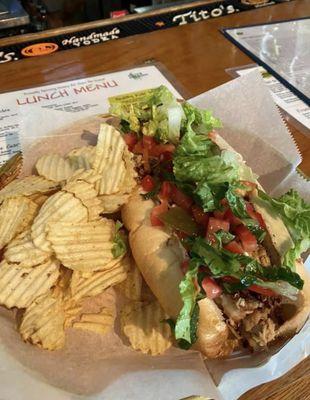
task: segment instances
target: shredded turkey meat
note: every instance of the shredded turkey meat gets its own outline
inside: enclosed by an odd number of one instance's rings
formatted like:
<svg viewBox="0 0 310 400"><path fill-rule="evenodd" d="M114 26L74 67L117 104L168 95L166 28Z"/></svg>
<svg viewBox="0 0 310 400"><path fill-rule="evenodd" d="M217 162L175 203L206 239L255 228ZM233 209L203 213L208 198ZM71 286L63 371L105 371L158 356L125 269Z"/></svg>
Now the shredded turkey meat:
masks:
<svg viewBox="0 0 310 400"><path fill-rule="evenodd" d="M266 267L271 266L271 262L266 250L261 244L259 244L257 250L251 253L251 256L258 261L259 261L262 266Z"/></svg>
<svg viewBox="0 0 310 400"><path fill-rule="evenodd" d="M280 322L275 311L281 302L280 298L269 298L256 294L246 293L232 295L224 294L216 301L222 310L228 325L234 337L240 340L243 339L244 344L254 350L258 350L267 347L268 344L276 338L276 330Z"/></svg>

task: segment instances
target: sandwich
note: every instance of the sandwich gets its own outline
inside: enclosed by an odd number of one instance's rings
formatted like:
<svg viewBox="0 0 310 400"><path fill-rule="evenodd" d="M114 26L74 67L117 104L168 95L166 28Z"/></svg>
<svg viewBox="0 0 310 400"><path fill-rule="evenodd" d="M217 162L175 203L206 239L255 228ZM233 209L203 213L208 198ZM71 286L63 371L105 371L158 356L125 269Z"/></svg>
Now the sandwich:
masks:
<svg viewBox="0 0 310 400"><path fill-rule="evenodd" d="M123 223L129 232L129 242L134 259L146 282L169 317L164 323L170 323L177 345L184 349L197 349L208 358L226 357L238 349L245 348L255 351L265 349L280 339L291 336L300 330L309 315L310 301L310 283L301 258L302 254L310 248L310 207L295 190L291 190L277 199L268 195L259 184L258 178L245 163L242 157L217 133L222 124L210 111L198 109L186 101L178 101L166 87L162 87L110 98L110 112L117 120L124 139L134 159L139 184L121 210Z"/></svg>

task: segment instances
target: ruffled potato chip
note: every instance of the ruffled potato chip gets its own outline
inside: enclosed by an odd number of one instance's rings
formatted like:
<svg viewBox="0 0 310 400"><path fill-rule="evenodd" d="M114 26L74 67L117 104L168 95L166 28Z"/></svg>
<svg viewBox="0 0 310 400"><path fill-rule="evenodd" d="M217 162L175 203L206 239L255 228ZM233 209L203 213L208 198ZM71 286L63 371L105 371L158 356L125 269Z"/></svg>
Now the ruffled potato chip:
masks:
<svg viewBox="0 0 310 400"><path fill-rule="evenodd" d="M72 276L70 288L71 290L72 299L77 302L84 298L98 295L104 292L108 288L116 285L120 283L125 280L127 276L127 272L130 267L130 262L128 257L124 257L124 258L111 261L106 267L107 269L102 271L98 271L91 273L85 274L80 272L74 271Z"/></svg>
<svg viewBox="0 0 310 400"><path fill-rule="evenodd" d="M102 208L103 210L103 214L108 214L113 213L119 210L120 210L121 206L125 204L128 200L130 195L128 194L113 194L109 195L102 195L98 197L100 199Z"/></svg>
<svg viewBox="0 0 310 400"><path fill-rule="evenodd" d="M172 345L171 338L171 333L170 326L166 323L164 321L167 317L157 301L150 304L144 305L141 303L137 303L125 306L121 313L121 325L123 333L127 336L134 350L139 350L143 353L149 353L154 356L157 355L162 354Z"/></svg>
<svg viewBox="0 0 310 400"><path fill-rule="evenodd" d="M0 304L10 308L14 307L23 308L29 307L32 302L38 297L46 293L56 282L59 276L59 263L55 260L49 260L45 263L32 268L23 268L16 264L10 264L4 259L0 264Z"/></svg>
<svg viewBox="0 0 310 400"><path fill-rule="evenodd" d="M64 323L65 329L72 327L74 321L79 318L80 315L82 310L82 306L81 303L77 303L75 300L68 296L68 297L65 296L64 304L65 314L65 321Z"/></svg>
<svg viewBox="0 0 310 400"><path fill-rule="evenodd" d="M81 169L88 170L93 167L92 166L94 161L96 151L96 147L94 146L82 146L84 147L74 149L69 152L66 157L70 162L71 166L74 170Z"/></svg>
<svg viewBox="0 0 310 400"><path fill-rule="evenodd" d="M97 182L101 179L101 175L96 171L93 169L86 170L84 169L79 169L74 172L74 174L66 181L69 182L82 181L86 182L90 184L93 184Z"/></svg>
<svg viewBox="0 0 310 400"><path fill-rule="evenodd" d="M72 327L78 329L87 330L99 334L103 335L112 329L114 323L115 317L112 311L104 307L99 313L85 313L81 315L79 321L73 322Z"/></svg>
<svg viewBox="0 0 310 400"><path fill-rule="evenodd" d="M29 199L21 196L14 198L9 198L4 200L0 207L0 250L6 245L18 234L28 227L33 220L37 212L38 208L37 204L36 204Z"/></svg>
<svg viewBox="0 0 310 400"><path fill-rule="evenodd" d="M119 192L126 174L126 166L123 157L126 147L125 142L121 136L120 132L113 127L107 124L101 124L100 131L98 138L96 149L96 153L93 168L102 176L100 181L96 185L99 194L111 194Z"/></svg>
<svg viewBox="0 0 310 400"><path fill-rule="evenodd" d="M23 316L19 330L24 341L29 342L42 348L48 350L58 350L65 346L65 332L64 328L65 316L63 301L61 294L55 296L50 290L49 292L35 300L26 310Z"/></svg>
<svg viewBox="0 0 310 400"><path fill-rule="evenodd" d="M125 280L117 286L117 289L129 299L135 301L137 301L141 300L142 278L141 274L139 270L135 264L134 260L131 257L130 262L130 270L128 271L126 280Z"/></svg>
<svg viewBox="0 0 310 400"><path fill-rule="evenodd" d="M80 200L87 209L88 213L88 221L93 221L101 219L99 215L103 212L103 208L100 200L97 196L97 192L94 188L94 185L87 182L80 180L75 181L67 183L63 188L63 190L73 194Z"/></svg>
<svg viewBox="0 0 310 400"><path fill-rule="evenodd" d="M45 178L55 182L59 182L63 181L67 179L72 175L73 171L69 160L64 159L63 157L57 154L48 154L40 157L37 161L35 166L37 171L39 175Z"/></svg>
<svg viewBox="0 0 310 400"><path fill-rule="evenodd" d="M0 202L7 198L15 197L20 196L29 196L38 193L48 193L53 191L59 189L59 184L55 182L48 180L43 177L39 176L32 175L21 179L17 179L13 181L5 187L0 191Z"/></svg>
<svg viewBox="0 0 310 400"><path fill-rule="evenodd" d="M21 170L23 163L22 153L18 152L7 161L0 167L0 189L4 188L6 186L16 178L19 174Z"/></svg>
<svg viewBox="0 0 310 400"><path fill-rule="evenodd" d="M49 196L44 194L38 193L34 194L29 196L26 196L39 206L41 207L44 203L49 197Z"/></svg>
<svg viewBox="0 0 310 400"><path fill-rule="evenodd" d="M77 223L88 220L88 213L87 209L80 200L76 198L73 194L64 191L60 191L50 197L43 205L35 219L31 228L31 236L35 246L42 250L48 252L52 250L51 244L47 238L47 225L57 221L70 222L75 222Z"/></svg>
<svg viewBox="0 0 310 400"><path fill-rule="evenodd" d="M115 232L115 225L114 221L105 219L91 222L73 223L60 222L50 225L47 237L57 257L63 265L70 269L87 272L106 269L106 266L113 258L112 250L113 246L113 240Z"/></svg>
<svg viewBox="0 0 310 400"><path fill-rule="evenodd" d="M9 243L5 250L4 257L8 263L18 264L22 268L29 268L43 263L47 261L50 257L50 253L41 250L35 246L31 238L30 230L26 230L19 235L13 240Z"/></svg>

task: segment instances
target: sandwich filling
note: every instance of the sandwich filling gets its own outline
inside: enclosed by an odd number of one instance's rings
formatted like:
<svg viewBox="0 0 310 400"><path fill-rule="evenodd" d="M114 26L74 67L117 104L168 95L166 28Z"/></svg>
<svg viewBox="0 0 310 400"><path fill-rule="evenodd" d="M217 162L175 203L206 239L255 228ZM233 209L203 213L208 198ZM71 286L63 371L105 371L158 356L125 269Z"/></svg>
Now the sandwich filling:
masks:
<svg viewBox="0 0 310 400"><path fill-rule="evenodd" d="M186 349L191 347L197 339L197 325L199 321L199 300L207 297L215 302L222 312L231 333L231 349L242 345L254 350L264 348L276 338L278 328L293 314L300 299L300 291L303 287L303 280L295 271L295 262L309 246L310 218L310 207L293 189L278 199L271 198L259 188L257 177L243 161L240 155L221 143L221 139L214 130L221 127L220 121L211 115L210 111L200 110L185 102L178 102L164 86L156 89L110 98L112 115L119 117L124 138L130 151L134 153L140 182L144 192L143 199L153 199L156 204L150 215L150 223L169 231L172 237L177 237L184 248L184 260L180 267L185 275L179 287L184 306L175 321L169 320L179 346ZM279 226L273 226L274 232L278 229L286 232L286 247L283 251L276 248L263 213L264 209L275 213Z"/></svg>

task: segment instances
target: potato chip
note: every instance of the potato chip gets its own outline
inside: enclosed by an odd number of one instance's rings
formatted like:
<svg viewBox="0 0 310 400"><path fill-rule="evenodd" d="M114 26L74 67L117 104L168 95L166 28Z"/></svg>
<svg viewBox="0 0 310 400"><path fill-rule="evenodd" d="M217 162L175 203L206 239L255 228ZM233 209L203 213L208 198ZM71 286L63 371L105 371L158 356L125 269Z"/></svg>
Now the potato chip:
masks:
<svg viewBox="0 0 310 400"><path fill-rule="evenodd" d="M23 316L21 324L19 328L20 333L24 341L29 342L47 350L58 350L65 346L65 333L64 328L65 316L63 300L61 295L56 296L49 292L35 300L26 310Z"/></svg>
<svg viewBox="0 0 310 400"><path fill-rule="evenodd" d="M93 168L102 175L100 182L97 182L96 187L99 194L111 194L119 192L126 173L126 168L123 156L126 146L125 142L121 136L120 132L113 127L107 124L101 124L96 149L96 153Z"/></svg>
<svg viewBox="0 0 310 400"><path fill-rule="evenodd" d="M74 172L74 173L66 182L82 181L92 184L93 184L100 180L101 179L101 175L93 169L86 170L84 169L79 169Z"/></svg>
<svg viewBox="0 0 310 400"><path fill-rule="evenodd" d="M63 188L63 190L73 194L80 200L87 209L88 213L88 221L92 221L99 220L100 218L99 214L102 214L103 208L100 200L97 196L97 192L94 188L94 185L81 180L77 180L79 181L70 182L66 184Z"/></svg>
<svg viewBox="0 0 310 400"><path fill-rule="evenodd" d="M22 197L10 198L4 200L0 207L0 250L7 244L19 233L28 227L33 220L37 212L38 206L32 201L25 197L21 196Z"/></svg>
<svg viewBox="0 0 310 400"><path fill-rule="evenodd" d="M125 163L126 174L122 183L121 192L126 193L131 193L132 191L137 185L136 179L138 175L135 169L135 163L133 157L133 153L130 152L126 146L123 156L123 159Z"/></svg>
<svg viewBox="0 0 310 400"><path fill-rule="evenodd" d="M91 168L93 164L95 156L96 151L96 147L94 146L83 146L83 147L71 150L67 155L67 159L70 161L71 167L75 170L79 169L83 169L87 170Z"/></svg>
<svg viewBox="0 0 310 400"><path fill-rule="evenodd" d="M106 219L90 222L73 223L61 222L50 225L47 237L49 242L52 244L52 248L58 258L64 266L71 269L81 271L93 271L105 269L105 267L113 258L112 251L115 229L115 225L114 221Z"/></svg>
<svg viewBox="0 0 310 400"><path fill-rule="evenodd" d="M43 177L39 176L32 175L21 179L17 179L13 181L0 191L0 202L7 198L19 196L29 196L38 193L48 193L54 190L59 189L59 185L55 182L48 180Z"/></svg>
<svg viewBox="0 0 310 400"><path fill-rule="evenodd" d="M65 294L63 295L67 295L68 290L69 291L71 279L72 277L72 270L68 269L61 265L60 268L59 272L60 272L58 281L57 282L57 287Z"/></svg>
<svg viewBox="0 0 310 400"><path fill-rule="evenodd" d="M110 262L106 267L110 268L102 271L97 271L86 275L80 272L74 271L72 277L70 286L71 290L72 297L76 302L83 298L98 295L104 292L108 288L116 285L120 283L125 280L127 276L127 272L130 267L130 262L128 257L124 257L123 259L117 259Z"/></svg>
<svg viewBox="0 0 310 400"><path fill-rule="evenodd" d="M31 238L30 230L26 230L19 235L13 240L9 243L5 250L4 257L8 263L14 263L19 265L19 267L25 268L29 268L43 263L47 261L50 256L50 252L45 252L36 247L33 242Z"/></svg>
<svg viewBox="0 0 310 400"><path fill-rule="evenodd" d="M49 197L50 196L41 193L38 193L28 196L29 200L30 199L39 206L41 207L44 203Z"/></svg>
<svg viewBox="0 0 310 400"><path fill-rule="evenodd" d="M142 279L142 278L141 274L134 261L131 257L130 262L130 270L128 271L126 280L125 280L117 286L121 293L125 295L128 299L135 301L139 301L141 299Z"/></svg>
<svg viewBox="0 0 310 400"><path fill-rule="evenodd" d="M80 314L82 310L82 305L70 297L65 297L64 304L65 316L65 320L64 325L65 329L72 327L73 322L78 319Z"/></svg>
<svg viewBox="0 0 310 400"><path fill-rule="evenodd" d="M18 152L7 161L0 167L0 189L4 188L6 186L16 178L19 174L21 170L23 162L22 156L22 152Z"/></svg>
<svg viewBox="0 0 310 400"><path fill-rule="evenodd" d="M132 346L136 350L140 350L144 353L149 353L152 355L158 355L163 353L170 347L172 343L170 338L171 334L170 326L167 323L163 322L167 317L157 301L147 305L140 303L125 306L121 313L121 325L123 333L127 336Z"/></svg>
<svg viewBox="0 0 310 400"><path fill-rule="evenodd" d="M59 274L59 263L55 260L49 260L45 263L32 268L23 268L16 264L10 264L4 259L0 264L0 304L4 305L9 308L15 307L22 308L28 307L35 299L48 291L57 281Z"/></svg>
<svg viewBox="0 0 310 400"><path fill-rule="evenodd" d="M97 333L103 335L112 329L114 323L115 317L112 311L104 307L99 313L90 313L82 314L79 321L73 323L73 328L81 329Z"/></svg>
<svg viewBox="0 0 310 400"><path fill-rule="evenodd" d="M57 154L48 154L40 157L37 161L35 166L37 171L39 175L45 178L55 182L59 182L63 181L67 179L72 175L73 171L69 160L64 159L63 157Z"/></svg>
<svg viewBox="0 0 310 400"><path fill-rule="evenodd" d="M55 221L74 222L78 223L82 221L87 221L88 217L88 213L87 209L80 200L76 198L73 194L63 191L59 191L53 195L44 203L35 219L31 228L31 236L35 246L42 250L47 252L52 250L50 242L47 239L47 225L52 223Z"/></svg>
<svg viewBox="0 0 310 400"><path fill-rule="evenodd" d="M130 195L128 194L112 194L110 195L102 195L98 197L100 200L104 215L105 214L113 213L119 210L123 204L124 205L128 200Z"/></svg>

